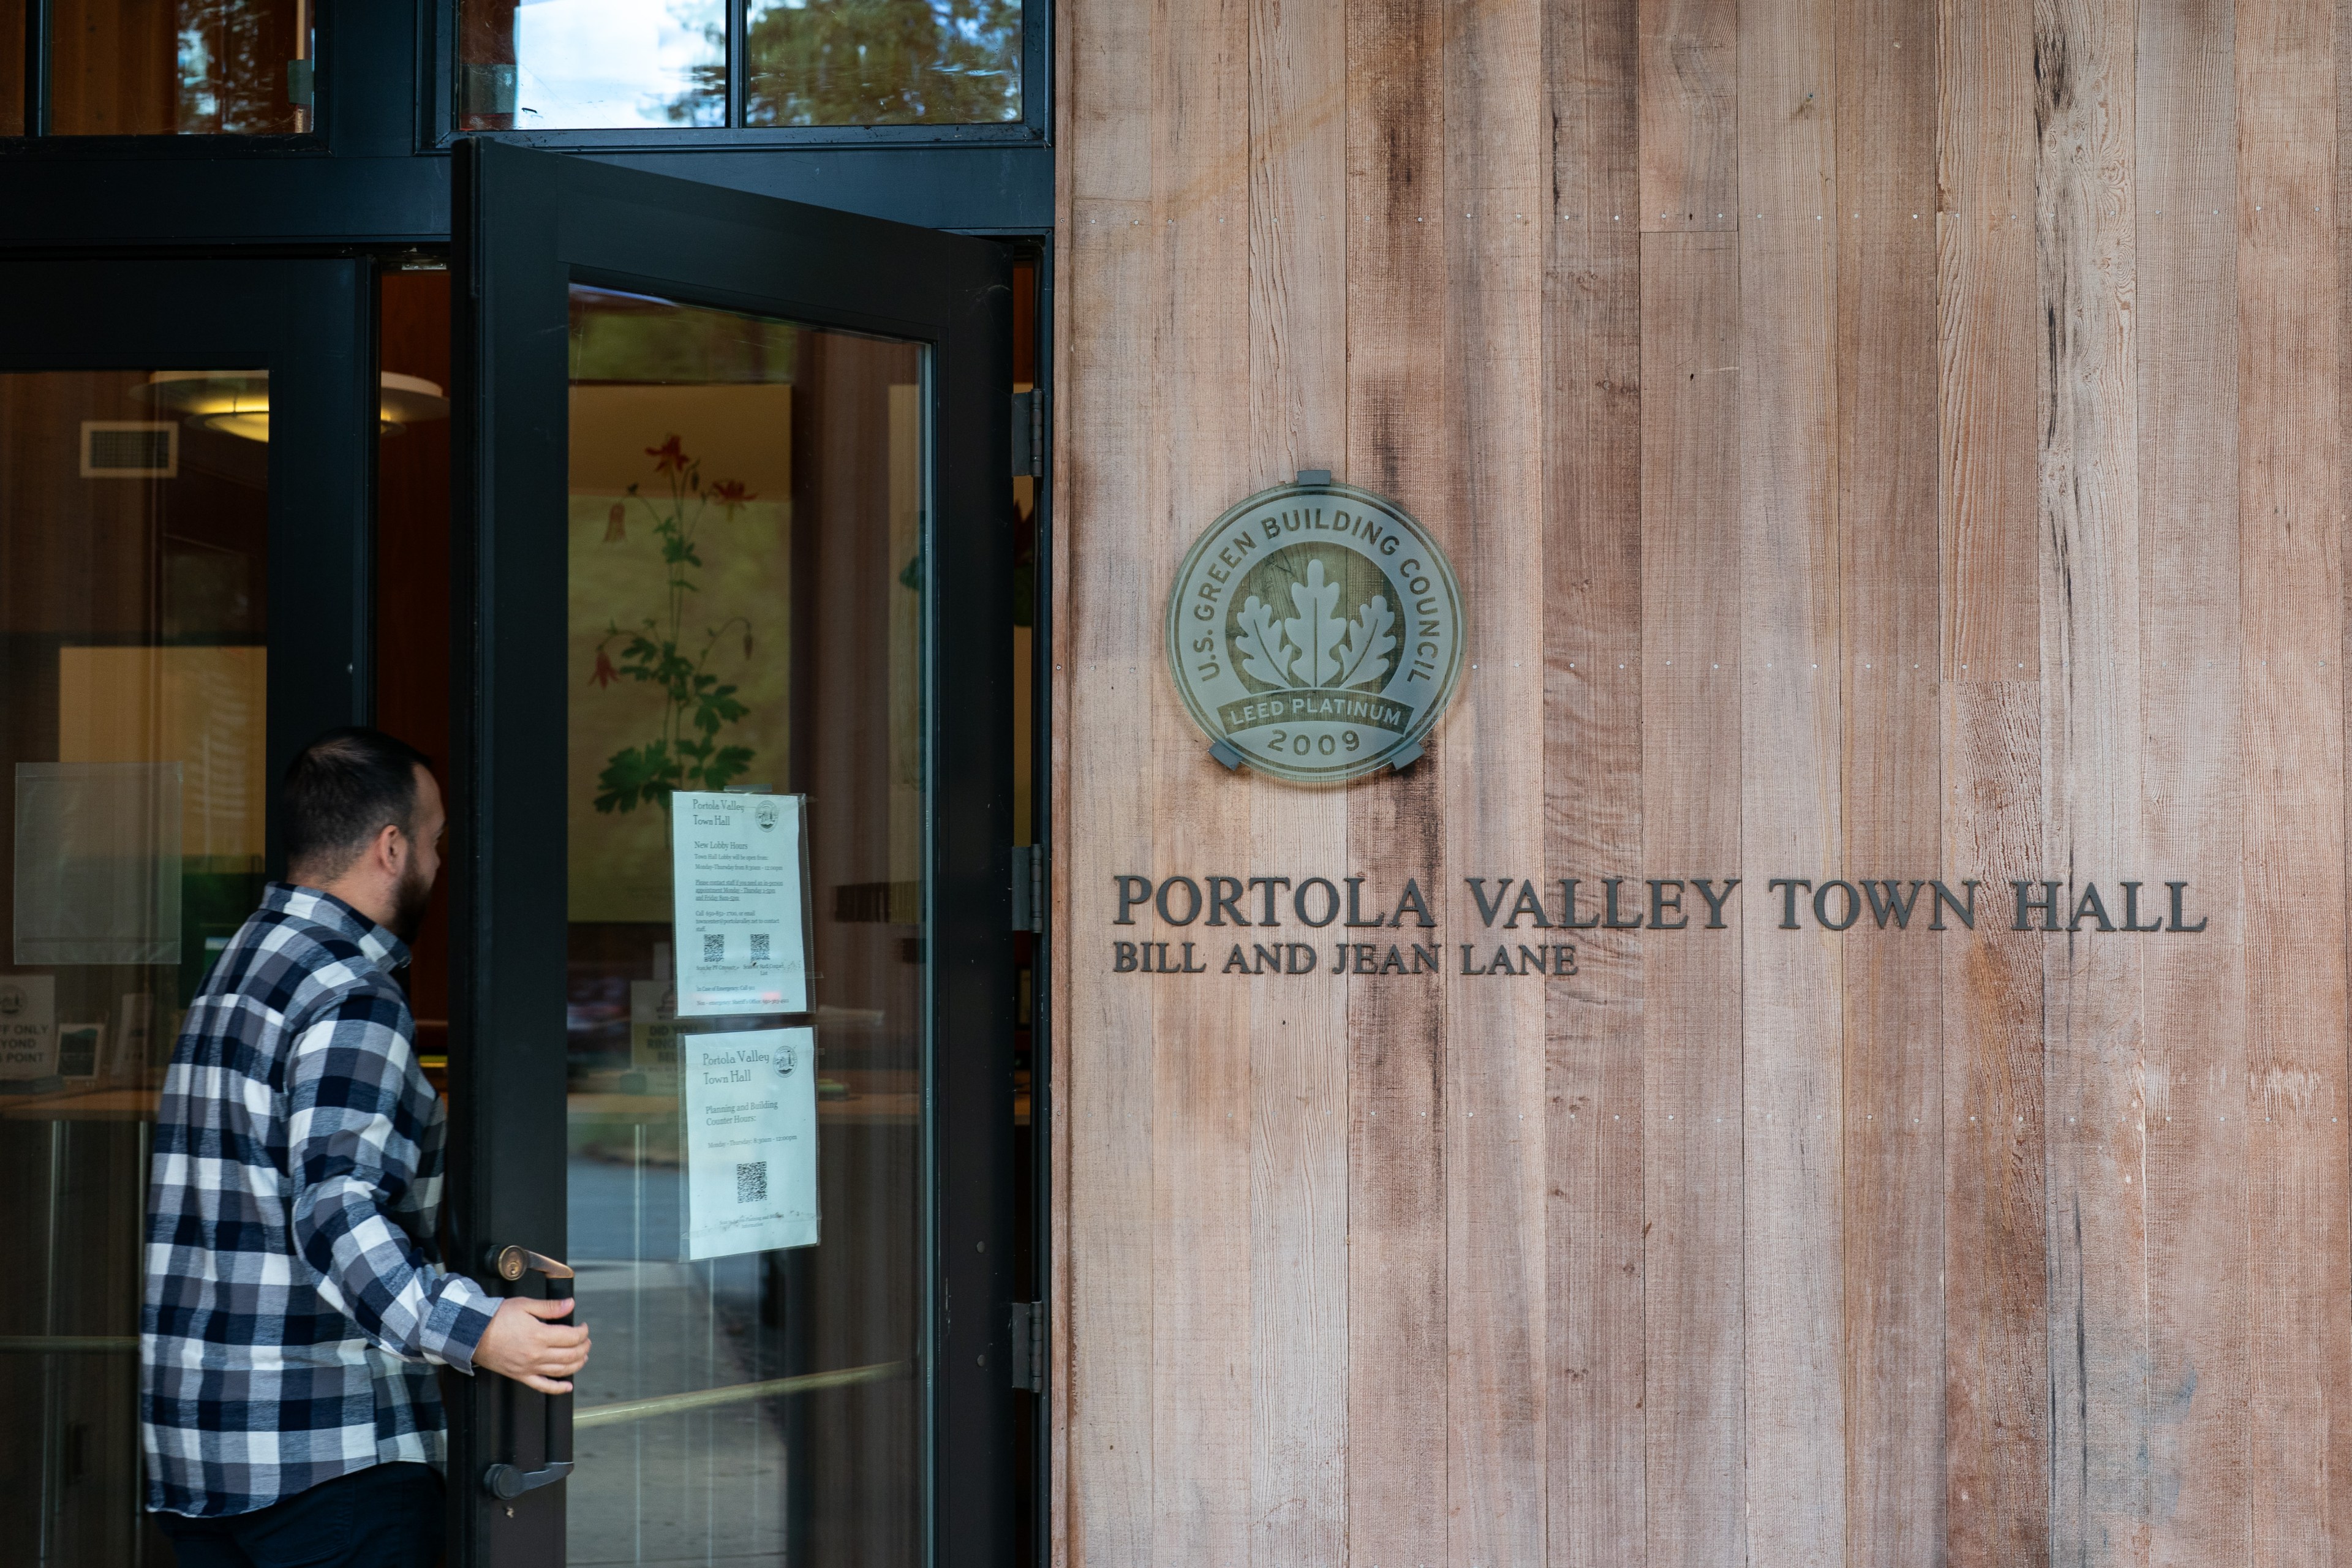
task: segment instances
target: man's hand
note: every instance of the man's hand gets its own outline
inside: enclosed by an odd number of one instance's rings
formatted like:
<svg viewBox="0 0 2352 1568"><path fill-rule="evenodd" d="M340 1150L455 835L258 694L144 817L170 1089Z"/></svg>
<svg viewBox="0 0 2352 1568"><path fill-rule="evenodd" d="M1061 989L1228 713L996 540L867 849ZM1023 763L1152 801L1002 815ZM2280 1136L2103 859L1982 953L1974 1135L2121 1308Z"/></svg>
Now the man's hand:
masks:
<svg viewBox="0 0 2352 1568"><path fill-rule="evenodd" d="M572 1392L570 1378L584 1367L591 1346L585 1325L554 1323L572 1310L572 1300L544 1300L512 1296L502 1300L473 1352L473 1364L513 1379L544 1394L559 1394Z"/></svg>

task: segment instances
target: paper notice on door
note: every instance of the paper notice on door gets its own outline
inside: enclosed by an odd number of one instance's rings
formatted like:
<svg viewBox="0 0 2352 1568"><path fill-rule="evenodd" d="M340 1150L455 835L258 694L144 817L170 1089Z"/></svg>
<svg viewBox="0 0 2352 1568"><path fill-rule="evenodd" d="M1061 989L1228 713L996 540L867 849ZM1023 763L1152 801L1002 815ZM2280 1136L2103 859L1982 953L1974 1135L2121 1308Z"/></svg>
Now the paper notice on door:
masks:
<svg viewBox="0 0 2352 1568"><path fill-rule="evenodd" d="M673 881L677 1016L688 1017L808 1011L808 945L805 901L804 796L675 791L672 797Z"/></svg>
<svg viewBox="0 0 2352 1568"><path fill-rule="evenodd" d="M0 1080L14 1080L20 1092L27 1081L52 1079L58 1074L58 1047L54 1000L55 978L47 975L0 975Z"/></svg>
<svg viewBox="0 0 2352 1568"><path fill-rule="evenodd" d="M814 1029L794 1028L680 1036L688 1197L688 1257L691 1260L818 1244L817 1148Z"/></svg>

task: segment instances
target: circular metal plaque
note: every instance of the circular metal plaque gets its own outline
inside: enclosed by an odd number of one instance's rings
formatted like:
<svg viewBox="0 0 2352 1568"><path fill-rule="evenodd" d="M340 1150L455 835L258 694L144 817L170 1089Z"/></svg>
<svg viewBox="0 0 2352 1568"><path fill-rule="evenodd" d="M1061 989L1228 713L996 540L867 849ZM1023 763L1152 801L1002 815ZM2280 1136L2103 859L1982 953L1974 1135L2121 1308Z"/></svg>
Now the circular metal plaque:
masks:
<svg viewBox="0 0 2352 1568"><path fill-rule="evenodd" d="M1228 510L1193 542L1177 574L1168 606L1166 636L1173 679L1191 713L1223 760L1297 783L1338 783L1412 760L1452 695L1460 668L1463 624L1460 590L1449 563L1422 525L1396 503L1366 490L1328 481L1290 484L1260 492Z"/></svg>

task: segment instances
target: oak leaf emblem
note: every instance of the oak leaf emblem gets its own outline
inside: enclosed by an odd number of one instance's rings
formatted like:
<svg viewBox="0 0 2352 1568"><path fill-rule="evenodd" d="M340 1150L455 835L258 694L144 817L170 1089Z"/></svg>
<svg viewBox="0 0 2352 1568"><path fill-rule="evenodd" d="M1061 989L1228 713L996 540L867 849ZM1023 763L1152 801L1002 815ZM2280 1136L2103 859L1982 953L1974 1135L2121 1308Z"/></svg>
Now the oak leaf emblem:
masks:
<svg viewBox="0 0 2352 1568"><path fill-rule="evenodd" d="M1289 689L1346 689L1375 681L1387 673L1396 641L1390 632L1396 617L1382 594L1360 605L1352 621L1336 614L1341 584L1328 578L1322 561L1311 561L1305 582L1290 584L1293 616L1285 617L1253 594L1240 608L1234 639L1244 671L1263 685Z"/></svg>

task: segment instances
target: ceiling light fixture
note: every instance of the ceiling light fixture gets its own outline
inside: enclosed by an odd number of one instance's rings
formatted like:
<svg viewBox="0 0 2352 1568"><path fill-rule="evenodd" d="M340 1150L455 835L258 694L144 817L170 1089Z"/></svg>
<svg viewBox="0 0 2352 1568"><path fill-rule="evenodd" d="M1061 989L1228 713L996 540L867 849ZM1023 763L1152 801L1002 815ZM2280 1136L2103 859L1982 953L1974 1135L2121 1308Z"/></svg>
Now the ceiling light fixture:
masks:
<svg viewBox="0 0 2352 1568"><path fill-rule="evenodd" d="M162 371L152 374L146 384L133 390L142 400L182 414L190 426L265 442L269 438L269 378L267 371ZM384 372L380 374L379 432L381 436L401 436L408 424L447 418L451 408L439 385L418 377Z"/></svg>

